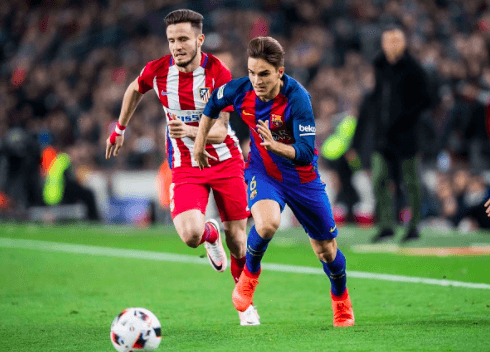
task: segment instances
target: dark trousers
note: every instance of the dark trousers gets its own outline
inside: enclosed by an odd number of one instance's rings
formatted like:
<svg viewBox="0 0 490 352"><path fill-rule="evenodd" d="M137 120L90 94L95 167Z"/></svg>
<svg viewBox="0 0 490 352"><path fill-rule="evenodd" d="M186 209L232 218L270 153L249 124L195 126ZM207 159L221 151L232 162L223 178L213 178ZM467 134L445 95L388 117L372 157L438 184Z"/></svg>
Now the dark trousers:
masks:
<svg viewBox="0 0 490 352"><path fill-rule="evenodd" d="M83 203L87 208L88 213L87 216L88 220L96 221L100 221L100 217L98 213L94 194L92 190L79 184L73 180L65 178L65 187L63 199L62 203L69 204L79 202Z"/></svg>
<svg viewBox="0 0 490 352"><path fill-rule="evenodd" d="M420 161L417 156L407 159L390 159L378 152L374 152L372 156L372 169L373 189L376 200L376 204L378 224L381 229L393 229L395 224L395 218L393 212L393 198L388 186L390 178L389 166L397 163L401 167L402 175L402 179L408 194L408 202L412 210L412 216L410 224L410 228L416 228L420 221L421 217L421 190L418 170Z"/></svg>

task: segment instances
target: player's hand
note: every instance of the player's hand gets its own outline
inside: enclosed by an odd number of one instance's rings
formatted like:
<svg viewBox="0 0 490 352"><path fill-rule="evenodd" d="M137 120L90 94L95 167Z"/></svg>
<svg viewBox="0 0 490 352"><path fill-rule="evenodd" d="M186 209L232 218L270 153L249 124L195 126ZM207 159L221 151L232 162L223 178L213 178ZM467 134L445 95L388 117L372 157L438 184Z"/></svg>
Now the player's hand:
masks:
<svg viewBox="0 0 490 352"><path fill-rule="evenodd" d="M262 138L263 142L259 145L261 145L267 150L271 150L271 152L274 148L274 144L276 143L269 128L269 123L268 119L266 122L259 120L257 125L256 130Z"/></svg>
<svg viewBox="0 0 490 352"><path fill-rule="evenodd" d="M169 136L172 138L181 138L188 137L189 135L189 126L186 125L183 121L178 118L171 118L168 123L169 132Z"/></svg>
<svg viewBox="0 0 490 352"><path fill-rule="evenodd" d="M486 209L487 216L490 217L490 197L485 203L484 205Z"/></svg>
<svg viewBox="0 0 490 352"><path fill-rule="evenodd" d="M210 167L209 160L210 159L217 161L217 158L211 155L204 149L202 149L194 148L194 158L198 165L198 166L201 170L206 167Z"/></svg>
<svg viewBox="0 0 490 352"><path fill-rule="evenodd" d="M115 144L111 143L111 136L107 139L106 144L106 159L110 159L112 153L114 157L116 157L124 142L124 135L117 135L115 138Z"/></svg>

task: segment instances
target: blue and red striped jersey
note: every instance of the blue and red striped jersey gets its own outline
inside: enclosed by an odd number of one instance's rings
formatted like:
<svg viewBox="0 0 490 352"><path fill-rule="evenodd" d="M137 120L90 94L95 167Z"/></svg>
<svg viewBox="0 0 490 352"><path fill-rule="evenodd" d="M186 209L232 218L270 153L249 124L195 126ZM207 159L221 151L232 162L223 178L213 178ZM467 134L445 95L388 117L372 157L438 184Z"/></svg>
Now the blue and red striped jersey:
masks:
<svg viewBox="0 0 490 352"><path fill-rule="evenodd" d="M217 118L221 110L232 104L250 130L250 151L246 167L250 171L264 173L280 182L293 184L306 183L319 178L317 167L318 152L314 147L316 130L310 95L302 85L291 77L284 75L282 79L284 82L279 94L275 98L265 102L258 98L248 77L232 80L214 91L204 110L203 114L212 118ZM256 131L258 120L269 121L269 127L275 140L294 147L296 151L296 160L289 160L266 150L260 143L262 142L261 136Z"/></svg>

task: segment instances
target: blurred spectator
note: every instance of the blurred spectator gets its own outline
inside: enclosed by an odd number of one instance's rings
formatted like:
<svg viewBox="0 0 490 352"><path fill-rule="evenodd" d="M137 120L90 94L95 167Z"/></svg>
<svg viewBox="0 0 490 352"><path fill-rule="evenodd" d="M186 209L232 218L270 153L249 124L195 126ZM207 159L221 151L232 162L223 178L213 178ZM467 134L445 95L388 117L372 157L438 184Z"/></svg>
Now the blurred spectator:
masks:
<svg viewBox="0 0 490 352"><path fill-rule="evenodd" d="M379 233L373 239L373 243L394 238L394 221L392 196L388 186L390 175L399 186L399 178L403 179L412 211L412 216L407 233L403 237L402 242L419 238L419 232L417 228L421 215L420 209L421 197L420 182L418 174L419 161L417 156L416 131L420 113L431 104L427 88L427 79L421 67L406 50L406 36L399 27L390 27L382 33L382 46L383 52L375 59L376 83L372 99L375 109L370 117L370 123L375 123L374 140L374 152L372 156L372 165L373 185L377 207ZM399 172L402 177L397 177Z"/></svg>
<svg viewBox="0 0 490 352"><path fill-rule="evenodd" d="M87 209L86 220L95 221L100 221L100 214L96 204L94 191L84 186L80 181L87 166L90 147L83 145L77 145L67 149L67 153L58 153L56 157L50 165L43 190L44 201L49 205L82 203Z"/></svg>
<svg viewBox="0 0 490 352"><path fill-rule="evenodd" d="M486 182L480 174L472 174L469 178L463 198L463 207L464 211L462 215L463 218L459 224L458 228L462 231L466 232L479 229L490 229L490 220L486 215L484 207L484 203L490 194L490 190Z"/></svg>
<svg viewBox="0 0 490 352"><path fill-rule="evenodd" d="M372 89L375 81L372 63L379 50L382 29L392 22L401 22L406 29L408 50L421 64L430 80L427 88L432 104L428 112L423 113L418 136L424 171L438 170L450 173L462 163L469 164L474 174L490 169L490 144L488 138L487 108L490 97L490 70L488 50L490 43L490 6L484 1L437 1L428 3L419 0L381 1L299 0L236 1L232 0L204 1L191 0L185 4L209 17L205 51L215 54L229 67L234 77L246 76L246 55L242 55L251 36L268 34L277 37L288 53L287 71L306 87L312 96L320 144L332 133L336 124L334 115L348 112L355 117L362 115L361 99ZM81 143L90 145L90 168L106 171L113 167L132 169L158 169L164 158L163 139L154 132L164 116L155 100L144 100L139 107L135 124L128 131L136 136L116 161L104 159L105 137L118 114L122 89L142 71L141 63L156 59L168 53L162 20L166 14L182 5L178 0L149 0L142 2L119 0L101 0L86 2L62 0L54 2L4 2L0 8L0 138L4 138L9 129L20 126L36 137L41 147L52 145L62 149ZM249 132L232 114L231 122L246 152ZM370 170L369 147L359 150L363 168ZM345 179L339 179L339 188L344 187Z"/></svg>
<svg viewBox="0 0 490 352"><path fill-rule="evenodd" d="M9 130L4 138L0 140L0 191L8 197L10 205L14 214L21 217L26 216L26 212L29 207L42 204L42 184L40 172L41 152L38 144L34 137L22 128L17 127Z"/></svg>

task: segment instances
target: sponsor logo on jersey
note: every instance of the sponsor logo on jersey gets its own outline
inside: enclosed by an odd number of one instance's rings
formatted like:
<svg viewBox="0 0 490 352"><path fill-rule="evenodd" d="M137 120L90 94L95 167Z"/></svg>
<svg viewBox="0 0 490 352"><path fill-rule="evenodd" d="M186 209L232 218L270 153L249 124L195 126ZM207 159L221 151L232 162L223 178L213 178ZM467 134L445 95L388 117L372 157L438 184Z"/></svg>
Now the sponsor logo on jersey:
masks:
<svg viewBox="0 0 490 352"><path fill-rule="evenodd" d="M162 94L164 96L169 94L169 92L166 92L162 90L161 92L161 96Z"/></svg>
<svg viewBox="0 0 490 352"><path fill-rule="evenodd" d="M200 88L199 89L199 95L202 101L206 103L208 102L210 95L210 88L208 87L202 87Z"/></svg>
<svg viewBox="0 0 490 352"><path fill-rule="evenodd" d="M245 112L247 111L242 111L243 116L244 115L253 116L255 115L253 113Z"/></svg>
<svg viewBox="0 0 490 352"><path fill-rule="evenodd" d="M217 96L218 99L222 99L223 98L224 90L224 89L226 85L227 84L223 85L218 89Z"/></svg>
<svg viewBox="0 0 490 352"><path fill-rule="evenodd" d="M284 130L281 130L277 131L271 131L272 136L275 141L284 142L289 141L292 139L291 136L288 131Z"/></svg>
<svg viewBox="0 0 490 352"><path fill-rule="evenodd" d="M335 226L331 228L330 229L330 233L332 233L336 230L336 226Z"/></svg>
<svg viewBox="0 0 490 352"><path fill-rule="evenodd" d="M170 120L174 120L179 119L185 123L195 122L199 122L202 115L202 112L194 111L190 111L185 114L176 114L172 112L168 112L167 115L169 119Z"/></svg>
<svg viewBox="0 0 490 352"><path fill-rule="evenodd" d="M308 132L315 133L316 131L316 127L314 126L309 125L307 126L299 125L299 131L302 132Z"/></svg>
<svg viewBox="0 0 490 352"><path fill-rule="evenodd" d="M272 126L278 128L276 127L281 127L283 124L282 120L282 116L280 115L275 114L271 114L271 124Z"/></svg>

